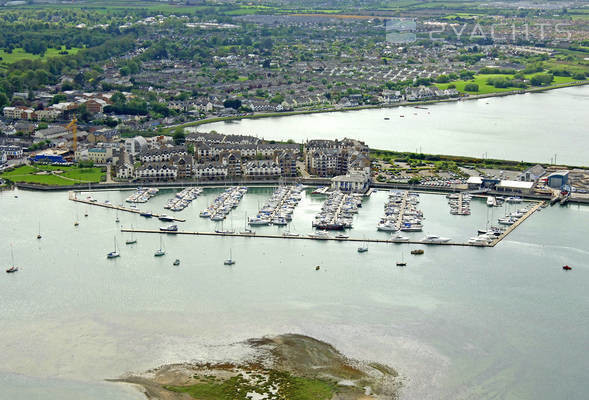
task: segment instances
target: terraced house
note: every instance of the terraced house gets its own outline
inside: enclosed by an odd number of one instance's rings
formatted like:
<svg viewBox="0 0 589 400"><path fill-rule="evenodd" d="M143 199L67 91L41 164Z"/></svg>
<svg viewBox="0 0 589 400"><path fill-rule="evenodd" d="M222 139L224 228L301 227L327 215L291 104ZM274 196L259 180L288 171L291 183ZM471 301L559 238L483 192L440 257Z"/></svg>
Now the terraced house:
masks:
<svg viewBox="0 0 589 400"><path fill-rule="evenodd" d="M165 162L170 161L173 156L184 156L188 154L186 147L176 146L174 147L167 147L156 149L150 149L142 151L139 155L139 160L143 163L161 162Z"/></svg>
<svg viewBox="0 0 589 400"><path fill-rule="evenodd" d="M136 169L135 173L135 177L139 179L150 181L163 181L176 180L178 175L178 171L177 167L166 162L150 162Z"/></svg>

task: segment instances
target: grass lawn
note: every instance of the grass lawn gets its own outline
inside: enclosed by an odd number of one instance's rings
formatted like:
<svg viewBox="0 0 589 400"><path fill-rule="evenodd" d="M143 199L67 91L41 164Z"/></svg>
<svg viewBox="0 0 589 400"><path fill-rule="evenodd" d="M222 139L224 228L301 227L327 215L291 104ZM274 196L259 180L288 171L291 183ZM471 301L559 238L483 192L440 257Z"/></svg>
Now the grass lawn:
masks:
<svg viewBox="0 0 589 400"><path fill-rule="evenodd" d="M75 166L66 166L62 167L56 166L37 165L33 166L22 166L10 171L4 172L0 177L13 182L35 183L54 186L57 185L68 185L92 182L93 183L100 182L105 175L100 168L82 168ZM50 171L56 171L59 170L64 172L55 176ZM37 175L41 171L46 171L50 173L46 175Z"/></svg>
<svg viewBox="0 0 589 400"><path fill-rule="evenodd" d="M467 81L459 80L441 84L434 84L441 89L447 89L450 84L454 84L459 92L474 94L484 94L505 92L519 90L520 88L513 87L505 88L496 88L486 83L489 78L499 78L503 77L509 79L513 79L513 75L491 74L476 74L472 80ZM571 77L554 76L554 80L551 84L562 84L576 81ZM479 85L479 92L467 92L463 89L467 83L475 83ZM528 79L535 74L531 74L524 76Z"/></svg>
<svg viewBox="0 0 589 400"><path fill-rule="evenodd" d="M41 56L25 52L23 48L17 48L12 51L12 53L7 53L3 50L0 50L0 56L1 58L0 63L4 64L8 64L27 59L32 60L38 59L42 58ZM62 56L58 53L65 50L65 46L61 49L48 48L43 58ZM77 48L73 48L66 51L70 54L75 54L81 49Z"/></svg>

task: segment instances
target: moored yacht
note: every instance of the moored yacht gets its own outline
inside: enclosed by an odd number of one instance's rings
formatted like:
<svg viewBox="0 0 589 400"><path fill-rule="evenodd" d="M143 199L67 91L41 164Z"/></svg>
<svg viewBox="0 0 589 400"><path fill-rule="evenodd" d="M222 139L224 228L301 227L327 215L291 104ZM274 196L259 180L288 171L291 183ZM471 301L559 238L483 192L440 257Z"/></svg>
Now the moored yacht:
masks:
<svg viewBox="0 0 589 400"><path fill-rule="evenodd" d="M441 237L436 235L427 235L426 237L422 239L422 242L425 243L446 243L450 241L450 238Z"/></svg>

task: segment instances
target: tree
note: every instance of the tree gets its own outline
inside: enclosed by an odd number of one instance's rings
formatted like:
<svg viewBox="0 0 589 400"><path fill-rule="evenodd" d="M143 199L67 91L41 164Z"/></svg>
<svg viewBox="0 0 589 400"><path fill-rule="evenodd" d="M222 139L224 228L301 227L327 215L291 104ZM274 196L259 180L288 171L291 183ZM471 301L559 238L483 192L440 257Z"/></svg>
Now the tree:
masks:
<svg viewBox="0 0 589 400"><path fill-rule="evenodd" d="M451 80L450 79L448 75L442 75L444 74L440 75L436 78L436 82L439 83L447 83Z"/></svg>
<svg viewBox="0 0 589 400"><path fill-rule="evenodd" d="M92 115L87 109L86 105L82 104L77 108L76 112L78 116L78 120L82 121L83 122L88 122L92 119Z"/></svg>
<svg viewBox="0 0 589 400"><path fill-rule="evenodd" d="M111 99L113 103L119 105L119 104L123 104L126 102L126 98L124 94L119 91L118 91L112 95Z"/></svg>
<svg viewBox="0 0 589 400"><path fill-rule="evenodd" d="M4 93L0 92L0 107L3 107L9 104L9 100L7 96Z"/></svg>
<svg viewBox="0 0 589 400"><path fill-rule="evenodd" d="M241 100L237 99L228 99L223 102L224 107L228 108L232 108L236 110L240 108L242 103Z"/></svg>
<svg viewBox="0 0 589 400"><path fill-rule="evenodd" d="M180 145L184 143L185 141L185 136L183 128L179 127L175 129L173 137L174 141L176 145Z"/></svg>
<svg viewBox="0 0 589 400"><path fill-rule="evenodd" d="M537 86L541 86L550 84L554 79L553 75L551 74L540 73L533 76L530 81L532 85Z"/></svg>
<svg viewBox="0 0 589 400"><path fill-rule="evenodd" d="M467 83L464 88L465 91L472 92L478 92L479 90L479 88L478 84L474 83Z"/></svg>
<svg viewBox="0 0 589 400"><path fill-rule="evenodd" d="M61 102L65 102L67 99L66 95L62 94L58 94L54 95L51 101L51 104L57 104Z"/></svg>

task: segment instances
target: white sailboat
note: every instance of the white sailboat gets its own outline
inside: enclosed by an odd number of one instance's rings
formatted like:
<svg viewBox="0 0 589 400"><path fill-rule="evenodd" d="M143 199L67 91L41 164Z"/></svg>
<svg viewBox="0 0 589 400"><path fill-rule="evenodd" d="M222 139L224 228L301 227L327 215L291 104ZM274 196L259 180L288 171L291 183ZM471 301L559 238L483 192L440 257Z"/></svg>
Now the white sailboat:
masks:
<svg viewBox="0 0 589 400"><path fill-rule="evenodd" d="M11 244L11 263L10 267L6 270L6 273L14 273L18 271L19 270L17 266L15 265L14 261L13 248Z"/></svg>
<svg viewBox="0 0 589 400"><path fill-rule="evenodd" d="M367 242L365 242L357 249L358 253L363 253L368 251L368 246Z"/></svg>
<svg viewBox="0 0 589 400"><path fill-rule="evenodd" d="M224 265L234 265L235 263L235 262L232 258L232 252L230 248L230 254L229 258L224 261Z"/></svg>
<svg viewBox="0 0 589 400"><path fill-rule="evenodd" d="M163 238L160 234L160 247L154 254L155 257L159 257L165 255L165 250L163 250L162 241Z"/></svg>
<svg viewBox="0 0 589 400"><path fill-rule="evenodd" d="M114 250L111 252L107 254L107 258L110 259L120 257L120 253L117 251L116 236L114 238Z"/></svg>
<svg viewBox="0 0 589 400"><path fill-rule="evenodd" d="M132 230L131 234L131 238L125 241L126 245L136 244L137 242L136 237L135 239L133 235L134 229L132 224L131 228Z"/></svg>
<svg viewBox="0 0 589 400"><path fill-rule="evenodd" d="M403 267L407 265L407 264L404 260L404 256L403 249L401 249L401 261L396 263L397 266Z"/></svg>
<svg viewBox="0 0 589 400"><path fill-rule="evenodd" d="M40 222L39 221L39 225L37 239L41 239L42 238L40 226Z"/></svg>

